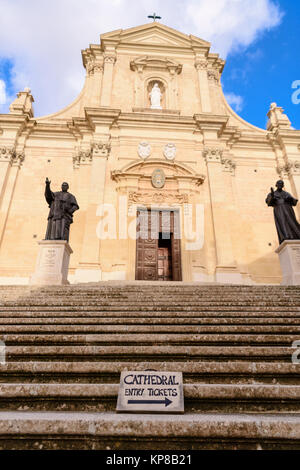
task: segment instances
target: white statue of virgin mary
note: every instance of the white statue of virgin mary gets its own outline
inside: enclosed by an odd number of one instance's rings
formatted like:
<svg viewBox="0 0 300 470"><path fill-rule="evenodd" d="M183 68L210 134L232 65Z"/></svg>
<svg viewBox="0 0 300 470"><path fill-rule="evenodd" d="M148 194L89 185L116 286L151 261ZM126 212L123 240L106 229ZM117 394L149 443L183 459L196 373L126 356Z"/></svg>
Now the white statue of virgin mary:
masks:
<svg viewBox="0 0 300 470"><path fill-rule="evenodd" d="M162 94L160 89L158 83L155 83L149 95L150 97L151 105L151 109L162 109L161 102Z"/></svg>

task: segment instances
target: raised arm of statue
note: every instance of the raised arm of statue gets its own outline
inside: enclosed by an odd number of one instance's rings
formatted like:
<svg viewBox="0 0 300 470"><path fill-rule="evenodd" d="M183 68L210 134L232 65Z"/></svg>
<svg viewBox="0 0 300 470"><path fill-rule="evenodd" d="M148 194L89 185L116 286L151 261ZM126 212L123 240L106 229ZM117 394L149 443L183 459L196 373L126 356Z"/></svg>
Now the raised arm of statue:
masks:
<svg viewBox="0 0 300 470"><path fill-rule="evenodd" d="M274 206L275 202L274 195L274 190L275 189L271 188L271 192L269 194L266 199L266 204L269 206Z"/></svg>
<svg viewBox="0 0 300 470"><path fill-rule="evenodd" d="M45 189L45 198L49 206L51 205L54 199L54 195L51 190L50 187L51 182L47 177L45 183L46 184Z"/></svg>

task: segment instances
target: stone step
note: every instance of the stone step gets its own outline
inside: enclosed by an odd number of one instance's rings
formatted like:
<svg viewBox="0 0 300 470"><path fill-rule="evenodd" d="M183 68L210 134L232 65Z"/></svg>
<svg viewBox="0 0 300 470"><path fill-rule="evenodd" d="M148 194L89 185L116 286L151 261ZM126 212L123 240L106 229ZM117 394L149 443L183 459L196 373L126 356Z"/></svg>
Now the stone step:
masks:
<svg viewBox="0 0 300 470"><path fill-rule="evenodd" d="M251 325L278 326L287 325L300 326L300 317L292 317L288 318L284 317L268 317L264 318L258 317L247 318L241 317L175 317L170 316L161 318L152 316L144 318L142 317L106 317L102 316L60 317L38 317L34 316L20 317L7 317L0 317L0 322L1 328L7 328L10 324L14 327L32 326L61 325L69 327L75 325L92 326L97 325L111 326L118 325L124 326L143 325L151 325L151 328L156 326L169 325L183 326L190 325L201 325L206 326L217 325L244 326Z"/></svg>
<svg viewBox="0 0 300 470"><path fill-rule="evenodd" d="M298 286L268 285L245 285L231 284L184 282L176 282L172 281L168 282L152 281L143 282L135 281L120 281L113 283L100 281L96 283L90 283L74 284L63 286L7 286L1 285L0 292L9 293L23 293L24 295L30 293L43 293L47 294L63 292L67 294L81 292L104 292L122 295L122 293L139 292L151 293L157 291L168 292L166 291L183 292L189 291L196 292L214 291L227 292L252 292L256 293L259 292L263 293L274 292L278 292L278 294L285 292L298 292Z"/></svg>
<svg viewBox="0 0 300 470"><path fill-rule="evenodd" d="M300 320L299 326L293 325L249 325L205 325L201 326L195 325L139 325L133 324L129 325L123 324L113 324L103 325L99 324L89 325L75 325L71 324L67 325L53 324L55 325L39 324L34 324L30 325L17 323L14 325L11 324L5 325L0 324L0 336L5 335L9 336L12 334L25 335L25 338L30 335L37 335L39 337L44 334L51 335L65 334L69 335L84 334L111 333L126 334L130 333L141 334L167 334L173 333L190 334L222 334L226 333L243 335L248 334L252 334L263 335L267 334L280 335L287 335L298 334L300 339Z"/></svg>
<svg viewBox="0 0 300 470"><path fill-rule="evenodd" d="M135 333L93 334L95 333L81 335L72 333L68 334L12 334L0 334L0 340L4 341L7 346L20 345L40 345L44 346L59 345L108 345L125 345L143 344L160 346L161 345L199 345L212 344L221 346L226 345L243 345L256 347L262 345L282 345L291 346L293 342L299 340L299 334L271 334L267 335L263 334L228 334L224 333L220 334L185 334L184 332L180 334L172 334L168 333L162 334L148 332L147 334L141 333Z"/></svg>
<svg viewBox="0 0 300 470"><path fill-rule="evenodd" d="M248 414L206 413L202 414L188 413L182 416L172 415L128 415L111 413L26 412L12 412L0 412L0 449L40 449L69 450L73 449L114 450L138 450L142 449L157 450L195 450L199 449L214 450L245 449L254 450L300 450L300 414L268 414L254 413Z"/></svg>
<svg viewBox="0 0 300 470"><path fill-rule="evenodd" d="M281 385L225 384L184 384L185 410L189 412L221 412L225 410L229 412L289 412L298 413L300 409L300 386ZM108 411L115 411L118 393L118 384L79 384L75 383L65 384L9 384L1 383L0 388L0 410L33 411L91 411L95 412Z"/></svg>
<svg viewBox="0 0 300 470"><path fill-rule="evenodd" d="M0 365L0 431L0 448L100 448L133 449L146 448L161 449L226 448L300 448L300 382L299 365L292 364L292 343L300 338L300 289L269 286L264 287L232 286L223 287L214 285L198 286L178 283L102 283L77 286L13 289L0 289L0 338L6 342L6 364ZM182 416L115 415L115 411L120 371L129 370L166 370L183 372L186 414Z"/></svg>
<svg viewBox="0 0 300 470"><path fill-rule="evenodd" d="M38 309L34 310L30 309L23 311L17 311L9 310L0 312L0 318L44 318L61 317L66 318L70 317L74 318L79 317L96 317L100 318L111 317L127 318L134 317L138 318L142 316L145 318L149 317L151 318L155 317L159 318L170 317L228 317L237 317L247 319L253 317L267 318L272 317L287 318L291 317L300 319L300 309L270 309L266 309L263 311L260 309L244 310L234 309L228 310L224 309L220 310L213 309L197 310L185 308L180 310L176 309L163 310L155 309L151 310L135 309L122 309L118 310L106 309L107 310L73 309L64 310L46 310Z"/></svg>
<svg viewBox="0 0 300 470"><path fill-rule="evenodd" d="M176 302L169 298L162 302L154 300L148 302L143 299L132 299L126 302L104 302L93 300L88 301L81 297L79 301L73 300L68 300L64 299L60 301L56 300L52 301L44 297L40 301L16 302L7 303L0 305L0 311L26 310L30 308L35 309L42 308L45 310L54 309L61 310L73 307L87 309L97 309L101 310L112 309L112 310L123 309L128 310L142 308L146 310L151 310L156 308L160 310L166 310L171 309L175 310L186 309L216 309L220 308L229 309L253 309L275 308L277 310L285 308L295 310L300 309L300 300L282 301L272 300L266 301L255 301L251 302L246 300L242 301L232 300L225 301L221 300L217 301L210 299L203 301L185 301L183 300Z"/></svg>
<svg viewBox="0 0 300 470"><path fill-rule="evenodd" d="M48 383L119 383L121 372L125 370L134 370L141 371L149 369L160 371L166 371L183 372L184 383L244 383L289 384L300 385L299 365L290 363L268 362L251 362L247 361L217 362L194 361L176 362L137 362L137 358L133 361L127 362L122 359L114 362L90 362L86 361L76 362L10 362L0 365L0 382Z"/></svg>
<svg viewBox="0 0 300 470"><path fill-rule="evenodd" d="M11 361L21 360L58 361L100 361L107 360L119 361L120 357L127 360L136 360L136 356L142 361L171 361L181 361L194 360L203 361L210 360L215 361L228 360L232 361L237 360L249 360L249 358L262 362L269 361L290 362L294 351L292 347L270 346L203 346L170 345L168 346L137 345L115 346L90 346L85 345L81 346L6 346L6 360Z"/></svg>

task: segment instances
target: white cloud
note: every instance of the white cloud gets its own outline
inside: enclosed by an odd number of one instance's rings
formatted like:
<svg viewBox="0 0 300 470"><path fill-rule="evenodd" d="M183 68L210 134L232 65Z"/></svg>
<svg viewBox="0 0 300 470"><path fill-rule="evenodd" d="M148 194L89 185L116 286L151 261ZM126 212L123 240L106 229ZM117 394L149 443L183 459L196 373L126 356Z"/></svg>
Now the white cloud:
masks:
<svg viewBox="0 0 300 470"><path fill-rule="evenodd" d="M204 39L213 41L213 49L224 56L240 47L245 47L254 41L259 33L279 24L281 17L280 11L272 0L163 0L70 0L0 0L0 58L9 58L13 61L12 84L16 92L27 86L31 87L35 101L35 108L37 115L45 114L57 111L71 102L80 91L83 85L85 73L82 65L80 51L93 43L99 43L99 34L121 28L123 29L149 22L147 16L155 11L162 16L163 23L188 34L194 34Z"/></svg>
<svg viewBox="0 0 300 470"><path fill-rule="evenodd" d="M225 97L227 101L233 109L237 112L238 112L242 111L244 103L244 101L243 97L234 93L225 93Z"/></svg>
<svg viewBox="0 0 300 470"><path fill-rule="evenodd" d="M198 30L199 35L212 42L214 50L219 53L224 57L240 48L249 46L261 33L274 27L280 24L283 14L273 0L192 0L188 3L187 12L191 21Z"/></svg>
<svg viewBox="0 0 300 470"><path fill-rule="evenodd" d="M0 105L2 105L6 103L6 86L4 81L0 79Z"/></svg>

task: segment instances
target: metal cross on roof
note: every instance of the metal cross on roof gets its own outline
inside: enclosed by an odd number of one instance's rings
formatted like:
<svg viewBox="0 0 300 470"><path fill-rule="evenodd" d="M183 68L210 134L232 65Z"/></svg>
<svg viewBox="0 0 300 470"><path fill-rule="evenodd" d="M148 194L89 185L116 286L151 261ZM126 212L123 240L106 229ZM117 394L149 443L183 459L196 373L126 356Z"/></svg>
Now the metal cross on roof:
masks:
<svg viewBox="0 0 300 470"><path fill-rule="evenodd" d="M156 20L157 19L161 19L161 17L156 15L156 13L152 14L154 15L150 15L147 17L153 19L154 23Z"/></svg>

